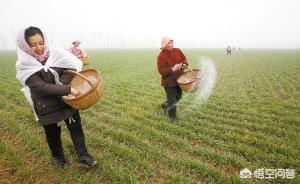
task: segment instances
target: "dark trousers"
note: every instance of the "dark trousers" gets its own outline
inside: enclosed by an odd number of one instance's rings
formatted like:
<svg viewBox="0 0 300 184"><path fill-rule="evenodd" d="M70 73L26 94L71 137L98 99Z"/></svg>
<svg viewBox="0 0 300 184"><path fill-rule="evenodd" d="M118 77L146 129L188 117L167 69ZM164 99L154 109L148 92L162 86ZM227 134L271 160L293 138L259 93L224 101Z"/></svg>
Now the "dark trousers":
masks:
<svg viewBox="0 0 300 184"><path fill-rule="evenodd" d="M164 106L167 111L170 118L175 118L176 116L176 104L182 97L182 92L181 88L177 85L178 86L170 87L164 87L164 89L166 94L167 100L161 105Z"/></svg>
<svg viewBox="0 0 300 184"><path fill-rule="evenodd" d="M64 120L70 133L71 137L76 153L80 156L87 154L87 150L82 127L81 122L79 111L77 111L72 117L73 119L71 123L70 123L69 119ZM61 127L57 125L57 123L47 125L43 126L45 131L46 137L47 142L53 157L58 157L63 155L63 150L61 138Z"/></svg>

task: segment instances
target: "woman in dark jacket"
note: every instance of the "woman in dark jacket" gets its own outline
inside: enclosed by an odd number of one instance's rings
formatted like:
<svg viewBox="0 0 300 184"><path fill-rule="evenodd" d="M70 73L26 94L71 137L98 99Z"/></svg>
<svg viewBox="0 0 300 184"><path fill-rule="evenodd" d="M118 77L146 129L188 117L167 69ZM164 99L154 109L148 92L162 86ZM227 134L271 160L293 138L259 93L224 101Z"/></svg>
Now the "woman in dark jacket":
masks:
<svg viewBox="0 0 300 184"><path fill-rule="evenodd" d="M160 105L162 109L167 112L172 121L177 122L178 120L176 112L176 104L182 97L182 92L181 88L177 85L177 79L182 73L182 68L188 65L187 61L185 56L179 48L173 48L173 42L172 38L168 37L163 37L161 43L161 51L157 59L157 63L158 71L161 75L161 84L164 88L166 95L167 100Z"/></svg>
<svg viewBox="0 0 300 184"><path fill-rule="evenodd" d="M52 155L62 169L67 162L64 155L61 138L61 128L58 123L64 120L70 133L75 150L79 157L80 162L87 166L92 166L96 164L96 162L89 154L86 147L79 111L69 106L62 101L60 97L70 95L77 96L80 92L68 85L72 78L73 77L65 73L66 68L72 68L72 62L81 62L75 57L67 51L60 49L48 49L48 43L45 35L39 28L33 27L29 27L26 29L21 31L17 39L18 51L18 60L16 65L17 71L17 77L26 87L30 89L32 104L39 123L43 126L46 135L46 139Z"/></svg>

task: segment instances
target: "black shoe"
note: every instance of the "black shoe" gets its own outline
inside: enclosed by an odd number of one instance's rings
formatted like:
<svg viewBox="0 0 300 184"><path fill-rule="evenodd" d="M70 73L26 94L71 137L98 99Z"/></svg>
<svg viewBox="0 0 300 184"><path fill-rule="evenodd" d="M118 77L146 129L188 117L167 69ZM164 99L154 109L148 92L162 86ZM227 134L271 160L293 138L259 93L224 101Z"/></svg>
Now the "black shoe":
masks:
<svg viewBox="0 0 300 184"><path fill-rule="evenodd" d="M61 156L55 156L54 158L59 167L63 169L67 163L66 159L65 159L64 155L59 155Z"/></svg>
<svg viewBox="0 0 300 184"><path fill-rule="evenodd" d="M159 106L163 109L164 113L166 113L168 112L168 109L166 103L163 103Z"/></svg>
<svg viewBox="0 0 300 184"><path fill-rule="evenodd" d="M88 167L91 167L96 165L97 161L92 158L89 154L85 154L79 157L81 163Z"/></svg>

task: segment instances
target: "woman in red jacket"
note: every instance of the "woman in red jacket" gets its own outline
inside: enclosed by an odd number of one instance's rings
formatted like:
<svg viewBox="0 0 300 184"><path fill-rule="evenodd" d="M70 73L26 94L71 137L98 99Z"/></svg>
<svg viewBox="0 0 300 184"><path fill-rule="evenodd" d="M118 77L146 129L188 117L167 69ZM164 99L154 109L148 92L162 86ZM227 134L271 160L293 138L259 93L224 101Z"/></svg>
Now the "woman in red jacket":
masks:
<svg viewBox="0 0 300 184"><path fill-rule="evenodd" d="M81 60L84 65L90 64L89 63L89 61L86 53L82 47L80 47L81 42L79 41L74 41L72 42L73 46L69 48L69 51L79 59Z"/></svg>
<svg viewBox="0 0 300 184"><path fill-rule="evenodd" d="M161 76L161 84L164 88L166 95L167 100L161 104L161 108L166 112L167 112L172 121L177 122L178 120L176 113L176 104L182 97L182 92L181 88L177 85L177 79L182 73L182 68L188 65L187 61L185 56L179 48L173 48L173 39L169 37L163 37L161 41L161 51L157 59L157 63L158 71Z"/></svg>

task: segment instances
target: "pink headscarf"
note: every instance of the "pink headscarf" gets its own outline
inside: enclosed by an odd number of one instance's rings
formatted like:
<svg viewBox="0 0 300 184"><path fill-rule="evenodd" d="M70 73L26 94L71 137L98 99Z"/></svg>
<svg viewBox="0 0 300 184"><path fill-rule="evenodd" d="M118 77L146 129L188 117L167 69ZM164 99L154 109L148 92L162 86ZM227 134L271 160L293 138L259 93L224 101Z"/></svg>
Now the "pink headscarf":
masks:
<svg viewBox="0 0 300 184"><path fill-rule="evenodd" d="M42 55L39 55L34 52L30 47L26 41L25 38L25 29L23 29L19 31L17 39L17 45L21 50L30 55L36 59L41 62L46 60L48 58L49 54L49 49L48 42L47 38L45 34L41 29L42 35L44 39L44 51Z"/></svg>
<svg viewBox="0 0 300 184"><path fill-rule="evenodd" d="M168 44L171 40L172 41L174 40L172 38L168 36L164 36L163 38L162 36L161 44L161 48L159 49L164 49Z"/></svg>

